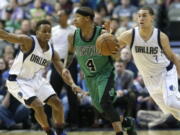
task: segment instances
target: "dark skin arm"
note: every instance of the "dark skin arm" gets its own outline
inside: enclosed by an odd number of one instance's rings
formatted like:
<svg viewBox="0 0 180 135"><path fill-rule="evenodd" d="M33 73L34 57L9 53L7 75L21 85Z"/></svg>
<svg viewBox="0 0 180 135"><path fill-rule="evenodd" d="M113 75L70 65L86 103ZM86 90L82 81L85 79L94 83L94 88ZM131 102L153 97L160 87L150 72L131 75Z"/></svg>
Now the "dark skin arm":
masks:
<svg viewBox="0 0 180 135"><path fill-rule="evenodd" d="M64 67L69 67L72 62L74 57L75 49L73 45L74 37L74 33L69 35L68 36L68 53L67 58L66 58L64 63ZM81 90L81 92L79 92L81 95L81 97L86 96L90 93Z"/></svg>
<svg viewBox="0 0 180 135"><path fill-rule="evenodd" d="M68 53L67 58L66 58L64 63L65 67L69 67L73 60L74 56L75 49L74 48L73 43L74 37L74 33L69 35L68 36Z"/></svg>
<svg viewBox="0 0 180 135"><path fill-rule="evenodd" d="M56 69L66 83L72 88L73 92L78 93L82 93L82 94L84 93L79 86L77 86L74 82L70 73L68 69L66 69L61 61L59 56L57 52L55 50L52 60L53 64Z"/></svg>
<svg viewBox="0 0 180 135"><path fill-rule="evenodd" d="M2 39L12 43L19 43L17 44L21 46L20 47L23 52L27 52L31 49L32 45L32 39L26 35L22 35L18 34L20 35L17 34L9 33L1 29L0 30L0 39Z"/></svg>

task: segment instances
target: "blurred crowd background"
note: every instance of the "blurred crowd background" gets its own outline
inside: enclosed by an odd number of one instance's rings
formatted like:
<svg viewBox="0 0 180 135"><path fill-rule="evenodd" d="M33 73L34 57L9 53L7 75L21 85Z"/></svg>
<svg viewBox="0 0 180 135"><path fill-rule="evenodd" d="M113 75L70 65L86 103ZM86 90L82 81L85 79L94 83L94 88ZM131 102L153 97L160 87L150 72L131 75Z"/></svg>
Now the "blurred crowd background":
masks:
<svg viewBox="0 0 180 135"><path fill-rule="evenodd" d="M73 17L76 10L81 6L88 6L94 9L95 13L95 17L94 20L97 25L101 25L106 21L110 20L113 33L116 37L124 31L136 26L136 13L141 6L148 5L152 7L156 14L154 25L169 36L172 47L176 47L180 46L180 0L0 0L0 28L13 33L30 35L35 34L35 26L38 20L47 19L53 24L52 33L52 37L51 41L61 57L63 62L67 55L67 36L76 29L73 25ZM169 114L163 114L150 97L144 84L143 80L134 63L129 48L124 48L119 53L121 60L117 59L114 64L115 70L115 86L118 98L115 104L115 106L120 115L131 116L136 119L136 125L138 129L173 128L180 128L180 123ZM12 44L0 39L0 129L5 129L9 130L18 129L30 129L39 130L41 129L33 117L33 111L27 108L11 96L7 91L5 81L8 77L8 72L13 62L16 55L19 51L19 46ZM110 123L101 118L97 112L95 112L91 104L91 97L86 97L76 96L57 74L53 66L50 65L44 75L50 81L63 103L67 128L71 130L79 130L83 128L100 129L106 129L111 127ZM81 86L82 89L88 91L83 75L75 58L70 68L70 70L76 83ZM51 111L46 105L46 111L49 115L49 121L51 124Z"/></svg>

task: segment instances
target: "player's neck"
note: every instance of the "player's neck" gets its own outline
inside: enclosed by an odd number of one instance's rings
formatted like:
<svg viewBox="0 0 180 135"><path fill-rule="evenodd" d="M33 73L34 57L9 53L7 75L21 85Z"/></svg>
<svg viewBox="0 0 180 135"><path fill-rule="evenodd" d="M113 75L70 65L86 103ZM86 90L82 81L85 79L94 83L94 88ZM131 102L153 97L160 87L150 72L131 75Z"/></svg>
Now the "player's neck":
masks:
<svg viewBox="0 0 180 135"><path fill-rule="evenodd" d="M154 27L153 26L151 27L141 28L140 27L139 32L141 36L144 40L148 40L151 36L153 32Z"/></svg>
<svg viewBox="0 0 180 135"><path fill-rule="evenodd" d="M93 37L94 29L95 25L93 24L89 25L86 25L86 28L85 26L82 30L81 28L81 33L84 39L88 40L91 39L92 35Z"/></svg>
<svg viewBox="0 0 180 135"><path fill-rule="evenodd" d="M145 35L145 34L149 35L147 34L150 33L153 31L154 27L152 26L150 27L143 27L145 28L141 27L139 29L140 33Z"/></svg>
<svg viewBox="0 0 180 135"><path fill-rule="evenodd" d="M68 26L68 24L66 23L61 23L60 26L62 28L67 28Z"/></svg>
<svg viewBox="0 0 180 135"><path fill-rule="evenodd" d="M41 47L43 51L47 51L49 47L48 46L48 42L46 41L38 40L39 44Z"/></svg>

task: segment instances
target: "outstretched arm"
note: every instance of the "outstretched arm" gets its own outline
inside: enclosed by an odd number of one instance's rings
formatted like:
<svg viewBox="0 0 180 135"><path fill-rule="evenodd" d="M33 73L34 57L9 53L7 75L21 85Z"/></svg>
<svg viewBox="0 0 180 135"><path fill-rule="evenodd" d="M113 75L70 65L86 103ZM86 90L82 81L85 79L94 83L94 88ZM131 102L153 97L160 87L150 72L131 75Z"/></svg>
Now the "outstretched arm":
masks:
<svg viewBox="0 0 180 135"><path fill-rule="evenodd" d="M66 69L61 61L59 56L57 52L55 50L52 60L53 64L56 69L63 79L72 89L75 93L83 93L81 89L74 83L74 80L73 80L71 75L68 69Z"/></svg>
<svg viewBox="0 0 180 135"><path fill-rule="evenodd" d="M32 39L29 37L25 35L24 35L9 33L1 29L0 30L0 39L2 39L12 43L18 43L21 47L22 51L23 51L25 52L30 50L32 46Z"/></svg>
<svg viewBox="0 0 180 135"><path fill-rule="evenodd" d="M69 67L71 64L73 60L74 56L74 45L73 47L74 34L70 34L68 37L68 54L65 60L64 65L65 67Z"/></svg>

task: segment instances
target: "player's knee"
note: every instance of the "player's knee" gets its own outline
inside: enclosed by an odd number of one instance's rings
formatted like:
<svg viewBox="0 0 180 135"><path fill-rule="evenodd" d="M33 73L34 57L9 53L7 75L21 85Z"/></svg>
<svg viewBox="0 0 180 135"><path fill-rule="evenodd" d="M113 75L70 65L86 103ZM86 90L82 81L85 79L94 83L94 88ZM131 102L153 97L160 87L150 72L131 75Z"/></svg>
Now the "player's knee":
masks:
<svg viewBox="0 0 180 135"><path fill-rule="evenodd" d="M59 98L57 96L53 96L48 100L47 104L54 108L58 108L61 107L59 108L63 107L63 105Z"/></svg>
<svg viewBox="0 0 180 135"><path fill-rule="evenodd" d="M43 107L43 103L38 99L34 100L31 104L30 106L35 112L39 111L38 112L43 110L44 108Z"/></svg>

